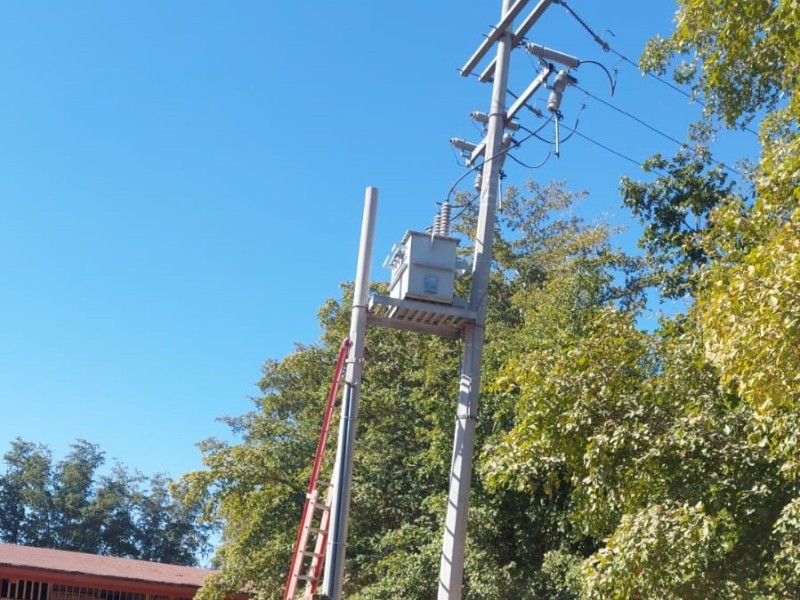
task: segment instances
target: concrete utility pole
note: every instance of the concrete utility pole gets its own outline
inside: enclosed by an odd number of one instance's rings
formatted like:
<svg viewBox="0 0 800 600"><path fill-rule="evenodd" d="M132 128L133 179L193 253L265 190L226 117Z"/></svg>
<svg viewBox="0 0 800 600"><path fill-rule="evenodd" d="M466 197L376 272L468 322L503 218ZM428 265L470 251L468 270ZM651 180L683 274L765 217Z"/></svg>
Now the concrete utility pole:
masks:
<svg viewBox="0 0 800 600"><path fill-rule="evenodd" d="M323 589L323 597L332 600L341 600L342 591L353 467L353 458L358 410L358 402L363 369L363 362L371 265L378 194L377 188L368 187L366 191L351 317L350 339L352 344L347 362L344 397L342 403L336 458L332 480L334 484L326 559Z"/></svg>
<svg viewBox="0 0 800 600"><path fill-rule="evenodd" d="M476 313L475 323L465 329L465 344L462 367L443 545L441 557L438 593L438 600L460 600L462 592L464 556L468 505L472 471L474 442L479 399L480 377L485 331L487 299L501 164L503 155L503 137L506 119L505 107L508 81L508 70L513 42L511 0L503 0L501 17L502 31L495 30L493 35L498 35L491 108L489 113L480 198L479 218L476 233L472 283L468 307ZM479 53L487 51L479 49L467 65L469 71L480 59ZM518 1L517 6L522 7L526 2Z"/></svg>

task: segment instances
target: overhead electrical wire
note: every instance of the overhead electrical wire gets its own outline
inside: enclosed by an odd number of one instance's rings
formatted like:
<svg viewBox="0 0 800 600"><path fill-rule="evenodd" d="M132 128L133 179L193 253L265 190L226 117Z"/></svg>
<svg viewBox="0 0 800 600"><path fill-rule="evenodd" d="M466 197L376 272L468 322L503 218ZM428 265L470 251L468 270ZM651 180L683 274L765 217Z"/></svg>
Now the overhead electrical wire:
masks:
<svg viewBox="0 0 800 600"><path fill-rule="evenodd" d="M605 51L609 51L610 47L606 41L595 33L575 11L567 4L565 0L553 0L553 3L562 5L584 28Z"/></svg>
<svg viewBox="0 0 800 600"><path fill-rule="evenodd" d="M540 128L534 131L524 128L529 134L522 139L514 142L507 147L502 149L492 156L484 160L482 163L471 168L459 177L451 187L447 195L447 201L451 197L457 186L470 174L483 168L486 163L506 154L513 148L517 148L532 137L537 136L535 135L553 120L551 116Z"/></svg>
<svg viewBox="0 0 800 600"><path fill-rule="evenodd" d="M689 99L690 101L698 103L700 106L705 107L706 103L700 99L695 97L691 94L665 79L649 71L642 70L640 66L626 56L616 50L604 39L596 34L582 18L567 4L566 0L553 0L553 3L562 5L574 18L593 38L604 51L613 53L620 58L620 60L634 67L645 75L652 78ZM758 132L747 126L742 126L741 129L757 136ZM613 36L613 32L608 31Z"/></svg>
<svg viewBox="0 0 800 600"><path fill-rule="evenodd" d="M509 153L508 157L516 163L526 168L531 169L537 169L543 167L547 163L553 153L549 151L546 156L540 164L536 165L530 165L518 159Z"/></svg>
<svg viewBox="0 0 800 600"><path fill-rule="evenodd" d="M662 131L638 117L592 94L588 91L576 84L575 87L586 94L586 96L631 119L648 129L683 148L687 147L686 143L679 140ZM741 176L739 171L712 157L708 157L711 162L729 171L734 174Z"/></svg>
<svg viewBox="0 0 800 600"><path fill-rule="evenodd" d="M544 143L552 145L556 143L539 135L540 131L554 120L553 114L535 131L519 124L519 129L529 134L517 142L512 139L512 143L481 163L469 169L454 182L447 194L446 201L450 199L460 183L473 172L479 172L487 162L505 155L518 164L526 168L533 169L541 168L551 158L551 151L539 165L529 165L510 154L511 149L520 147L524 142L533 137ZM581 107L574 126L566 129L570 132L559 144L564 143L575 135L618 157L643 169L644 163L606 145L579 131L580 114L586 107L585 101ZM622 61L640 70L637 64L610 46L608 42L597 34L564 0L553 0L553 4L560 4L590 35L603 50L615 54ZM638 117L596 96L574 83L574 86L590 98L633 120L657 134L685 148L687 144L662 131ZM705 106L703 102L672 83L650 72L642 71L646 75L653 78L698 104ZM615 90L616 82L606 67L597 61L585 60L580 64L594 64L603 68L609 77L612 96ZM481 195L479 191L460 207L461 211L454 216L454 220L460 217L469 206L473 205L476 199ZM740 171L710 157L711 162L740 176ZM525 102L523 106L538 117L543 117L543 112ZM665 176L658 169L648 169L660 176ZM506 92L515 99L520 98L510 90ZM755 131L747 127L741 129L757 135ZM618 71L614 69L615 76Z"/></svg>

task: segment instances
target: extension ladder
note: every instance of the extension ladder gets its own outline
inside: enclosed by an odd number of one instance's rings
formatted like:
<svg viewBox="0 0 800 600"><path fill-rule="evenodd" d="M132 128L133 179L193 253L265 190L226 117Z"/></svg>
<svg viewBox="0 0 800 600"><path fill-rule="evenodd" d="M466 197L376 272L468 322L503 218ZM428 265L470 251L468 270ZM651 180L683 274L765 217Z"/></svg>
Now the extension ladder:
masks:
<svg viewBox="0 0 800 600"><path fill-rule="evenodd" d="M284 600L293 600L302 580L306 582L305 590L301 598L310 600L316 592L321 579L327 541L332 493L332 486L326 482L320 482L319 477L322 469L325 450L330 430L330 423L351 342L348 338L341 344L328 396L320 434L294 549L284 595ZM324 499L320 498L320 486L328 486ZM308 549L312 535L315 539L313 551Z"/></svg>

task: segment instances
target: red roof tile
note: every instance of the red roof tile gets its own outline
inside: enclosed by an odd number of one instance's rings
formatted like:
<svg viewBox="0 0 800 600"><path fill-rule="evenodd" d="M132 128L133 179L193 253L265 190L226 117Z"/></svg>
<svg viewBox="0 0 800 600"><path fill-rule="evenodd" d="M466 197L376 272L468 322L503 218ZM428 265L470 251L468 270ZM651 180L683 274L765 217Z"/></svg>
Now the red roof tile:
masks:
<svg viewBox="0 0 800 600"><path fill-rule="evenodd" d="M56 572L114 578L163 584L199 587L206 576L215 572L213 570L97 555L84 553L31 547L0 543L0 566L43 569Z"/></svg>

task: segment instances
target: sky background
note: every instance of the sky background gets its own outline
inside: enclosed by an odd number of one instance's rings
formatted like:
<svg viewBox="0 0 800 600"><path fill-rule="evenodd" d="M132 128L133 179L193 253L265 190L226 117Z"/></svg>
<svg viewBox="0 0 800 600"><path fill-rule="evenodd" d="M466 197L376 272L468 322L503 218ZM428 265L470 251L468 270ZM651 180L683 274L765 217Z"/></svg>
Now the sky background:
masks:
<svg viewBox="0 0 800 600"><path fill-rule="evenodd" d="M176 477L202 465L195 443L210 436L229 437L216 417L249 411L264 360L286 357L296 343L311 344L319 338L316 310L354 276L365 186L380 188L373 279L386 278L379 265L406 229L423 229L464 169L448 142L452 135L478 141L482 136L468 117L472 110L488 111L491 87L457 73L499 17L500 3L481 0L308 2L181 0L142 0L135 2L0 0L0 451L16 437L49 445L58 460L76 438L86 439L129 468ZM588 63L574 72L580 86L679 140L701 108L601 49L563 7L554 5L528 35L529 40L620 70L613 98L604 72ZM507 186L563 178L571 189L590 192L578 210L587 218L631 226L617 243L632 249L637 231L618 196L620 176L643 177L636 165L577 136L563 145L560 157L533 171L507 160ZM597 33L606 35L614 50L636 61L648 37L669 32L676 5L668 0L570 0L570 4ZM672 156L677 145L596 101L573 88L564 95L564 125L571 127L580 111L580 132L639 162L657 151ZM755 138L746 132L723 136L713 149L718 160L732 161L755 151ZM512 56L510 89L520 93L539 70L536 63L519 49ZM549 145L531 139L513 154L525 163L538 164L548 155ZM526 111L521 122L532 130L545 123ZM540 92L533 103L543 108L548 93ZM470 190L473 177L467 177L461 189Z"/></svg>

